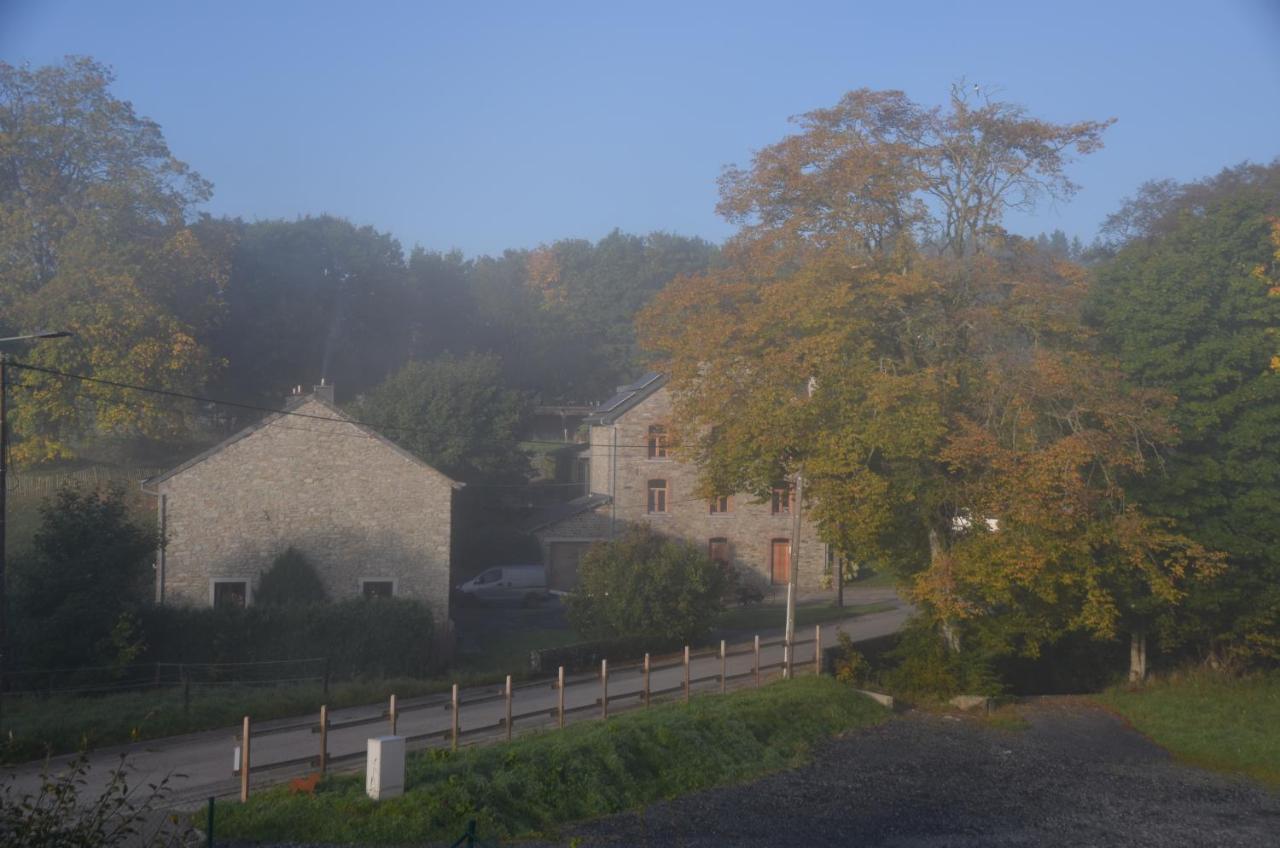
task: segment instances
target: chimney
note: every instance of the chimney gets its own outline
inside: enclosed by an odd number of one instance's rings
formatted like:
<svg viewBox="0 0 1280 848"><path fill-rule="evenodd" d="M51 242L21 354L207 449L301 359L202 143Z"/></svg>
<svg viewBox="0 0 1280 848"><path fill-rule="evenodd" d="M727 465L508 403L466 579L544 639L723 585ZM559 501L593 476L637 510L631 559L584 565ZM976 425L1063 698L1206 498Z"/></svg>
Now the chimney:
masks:
<svg viewBox="0 0 1280 848"><path fill-rule="evenodd" d="M298 400L302 395L302 385L297 385L292 387L289 394L285 398L285 405L287 405Z"/></svg>
<svg viewBox="0 0 1280 848"><path fill-rule="evenodd" d="M313 387L313 393L315 397L330 404L335 404L335 393L333 384L327 384L325 378L322 378L320 384Z"/></svg>

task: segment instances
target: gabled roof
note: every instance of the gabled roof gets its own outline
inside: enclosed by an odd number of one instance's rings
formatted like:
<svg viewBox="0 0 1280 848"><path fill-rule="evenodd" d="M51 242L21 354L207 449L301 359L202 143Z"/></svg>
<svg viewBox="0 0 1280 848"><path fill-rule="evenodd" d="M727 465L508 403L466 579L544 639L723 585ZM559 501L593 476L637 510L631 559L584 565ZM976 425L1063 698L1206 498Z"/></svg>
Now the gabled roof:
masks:
<svg viewBox="0 0 1280 848"><path fill-rule="evenodd" d="M143 480L143 484L157 484L180 474L219 453L228 447L267 427L309 402L314 402L329 411L335 420L339 420L380 442L403 457L446 480L453 489L461 489L466 485L452 479L404 448L372 429L354 421L335 405L313 394L291 398L280 412L268 414L259 421L243 429L221 442L162 474Z"/></svg>
<svg viewBox="0 0 1280 848"><path fill-rule="evenodd" d="M520 524L520 530L526 533L531 533L585 512L607 504L611 501L610 496L601 494L589 494L567 502L553 505L537 510L527 519Z"/></svg>
<svg viewBox="0 0 1280 848"><path fill-rule="evenodd" d="M649 372L632 384L617 387L615 395L600 405L596 413L586 419L586 423L601 425L611 424L628 411L655 392L667 383L668 377L661 373Z"/></svg>

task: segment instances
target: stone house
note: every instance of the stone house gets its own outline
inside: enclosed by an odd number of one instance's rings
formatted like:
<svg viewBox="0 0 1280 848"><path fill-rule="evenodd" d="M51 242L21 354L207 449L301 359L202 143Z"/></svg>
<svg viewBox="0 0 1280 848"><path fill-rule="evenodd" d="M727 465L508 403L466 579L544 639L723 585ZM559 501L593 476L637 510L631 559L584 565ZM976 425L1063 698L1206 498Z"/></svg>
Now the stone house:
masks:
<svg viewBox="0 0 1280 848"><path fill-rule="evenodd" d="M291 396L284 408L169 471L144 482L144 489L156 496L160 529L167 542L157 556L155 594L157 603L196 605L251 604L258 578L279 554L292 546L312 563L332 600L363 595L417 598L429 604L439 633L448 633L450 613L453 494L462 486L381 435L355 423L334 405L333 386L317 386L312 394Z"/></svg>
<svg viewBox="0 0 1280 848"><path fill-rule="evenodd" d="M699 470L693 465L681 461L667 443L673 403L665 375L649 374L632 385L622 386L586 420L590 436L582 451L589 459L589 494L536 514L523 528L540 539L552 587L567 588L575 582L577 563L591 543L615 537L630 523L646 523L665 534L705 547L711 557L734 567L745 580L768 592L784 588L789 578L793 524L790 487L781 487L763 504L742 493L710 501L694 496ZM813 524L802 522L799 588L816 591L830 582L831 552L818 538Z"/></svg>

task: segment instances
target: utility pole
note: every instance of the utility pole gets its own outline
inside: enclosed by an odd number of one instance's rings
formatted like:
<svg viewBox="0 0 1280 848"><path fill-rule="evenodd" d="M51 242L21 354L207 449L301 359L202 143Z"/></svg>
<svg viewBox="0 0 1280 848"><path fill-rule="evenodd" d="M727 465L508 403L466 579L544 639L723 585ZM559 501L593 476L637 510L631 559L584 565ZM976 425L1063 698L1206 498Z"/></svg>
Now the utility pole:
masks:
<svg viewBox="0 0 1280 848"><path fill-rule="evenodd" d="M803 484L803 472L798 470L795 476L794 492L791 506L792 516L792 530L789 557L789 571L786 600L785 651L786 652L784 670L785 676L790 677L794 658L794 646L796 603L796 596L798 588L798 569L800 557L800 538L802 522Z"/></svg>

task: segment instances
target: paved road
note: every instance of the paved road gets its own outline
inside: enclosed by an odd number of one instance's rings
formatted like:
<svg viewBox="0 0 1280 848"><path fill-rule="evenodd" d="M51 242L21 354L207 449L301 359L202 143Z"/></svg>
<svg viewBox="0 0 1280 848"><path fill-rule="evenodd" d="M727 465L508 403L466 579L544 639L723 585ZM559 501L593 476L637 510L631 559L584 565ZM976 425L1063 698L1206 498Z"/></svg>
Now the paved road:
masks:
<svg viewBox="0 0 1280 848"><path fill-rule="evenodd" d="M911 713L879 726L851 733L820 748L811 764L746 784L709 790L654 804L643 810L595 820L567 829L558 845L710 848L714 846L893 846L897 848L1007 848L1025 846L1121 848L1231 846L1263 848L1280 845L1280 793L1253 782L1180 764L1117 718L1082 699L1035 699L1020 708L1029 726L1022 730L994 728L978 718ZM525 843L526 848L544 848L543 844Z"/></svg>
<svg viewBox="0 0 1280 848"><path fill-rule="evenodd" d="M109 768L117 763L122 752L128 754L135 786L171 775L175 803L238 793L238 779L232 774L236 727L100 750L94 753L86 792L92 792L104 785ZM319 754L319 736L306 726L251 739L251 763L264 764ZM452 724L447 694L402 701L397 733L408 736L448 730ZM836 644L838 629L858 640L898 631L909 614L909 606L822 626L824 647ZM516 730L553 725L556 719L547 713L557 707L558 691L545 682L516 689L513 710L516 715L541 709L544 715L515 722ZM585 708L569 717L571 721L598 717L599 711L590 708L602 693L597 674L572 677L564 689L566 709ZM380 722L330 731L328 747L331 758L363 752L368 738L389 732L388 724ZM639 703L638 697L625 697L641 691L641 670L634 666L610 672L609 693L611 712ZM463 732L495 725L505 715L505 702L499 698L463 707L460 722ZM745 675L730 685L753 685L754 652L748 651L727 659L727 675ZM29 764L10 770L6 780L14 782L21 793L37 789L41 764ZM332 711L330 721L335 724L382 716L386 703ZM650 690L676 689L683 684L683 667L676 665L652 671ZM253 786L268 785L309 770L302 764L289 769L253 773ZM714 656L698 656L691 664L691 678L709 677L720 673L721 660ZM496 696L500 689L490 686L464 690L461 699L464 703ZM316 722L317 715L261 723L260 730ZM796 664L811 667L815 650L812 644L797 647ZM768 665L782 661L781 645L762 649L761 664ZM719 681L708 681L694 687L694 691L716 689ZM471 741L502 733L496 729L466 738ZM798 631L796 640L813 639L812 629ZM417 743L417 748L448 743L442 740ZM53 759L53 768L63 767L69 756ZM780 632L761 634L764 641L780 638ZM741 644L729 647L731 651L748 647ZM678 691L664 697L679 697ZM614 698L625 699L614 706Z"/></svg>

